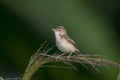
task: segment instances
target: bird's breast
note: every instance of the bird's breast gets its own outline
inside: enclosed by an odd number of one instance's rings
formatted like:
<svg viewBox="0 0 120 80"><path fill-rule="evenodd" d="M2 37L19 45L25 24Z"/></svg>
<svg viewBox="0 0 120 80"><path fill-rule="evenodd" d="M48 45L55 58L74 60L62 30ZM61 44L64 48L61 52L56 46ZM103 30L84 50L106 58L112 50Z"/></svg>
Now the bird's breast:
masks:
<svg viewBox="0 0 120 80"><path fill-rule="evenodd" d="M63 52L75 52L76 50L75 46L67 41L66 39L56 39L56 44L59 50Z"/></svg>

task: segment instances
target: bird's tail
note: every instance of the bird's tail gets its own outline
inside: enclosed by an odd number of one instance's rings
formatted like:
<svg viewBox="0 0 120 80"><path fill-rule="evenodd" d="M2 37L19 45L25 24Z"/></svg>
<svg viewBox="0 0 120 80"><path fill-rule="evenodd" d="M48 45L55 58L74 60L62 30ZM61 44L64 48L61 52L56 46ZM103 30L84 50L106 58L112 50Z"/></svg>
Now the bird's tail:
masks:
<svg viewBox="0 0 120 80"><path fill-rule="evenodd" d="M82 55L82 54L77 48L75 53L78 55Z"/></svg>

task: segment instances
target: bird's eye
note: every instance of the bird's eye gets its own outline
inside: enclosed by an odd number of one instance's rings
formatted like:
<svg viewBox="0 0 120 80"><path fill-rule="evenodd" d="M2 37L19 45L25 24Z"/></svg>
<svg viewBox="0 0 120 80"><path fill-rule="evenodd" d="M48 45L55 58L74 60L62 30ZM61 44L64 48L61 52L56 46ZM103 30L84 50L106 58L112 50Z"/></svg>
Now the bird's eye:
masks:
<svg viewBox="0 0 120 80"><path fill-rule="evenodd" d="M58 31L61 31L61 29L58 29Z"/></svg>

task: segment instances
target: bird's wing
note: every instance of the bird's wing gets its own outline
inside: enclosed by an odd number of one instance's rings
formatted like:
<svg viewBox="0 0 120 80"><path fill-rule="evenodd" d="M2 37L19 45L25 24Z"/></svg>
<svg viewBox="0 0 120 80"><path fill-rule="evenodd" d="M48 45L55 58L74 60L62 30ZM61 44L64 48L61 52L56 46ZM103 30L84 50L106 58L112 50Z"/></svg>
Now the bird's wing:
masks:
<svg viewBox="0 0 120 80"><path fill-rule="evenodd" d="M77 45L74 40L70 39L68 39L68 43L69 42L75 46L76 48L77 46Z"/></svg>
<svg viewBox="0 0 120 80"><path fill-rule="evenodd" d="M67 41L69 42L75 46L77 49L77 45L74 40L73 40L67 36L63 36L67 39L65 40L69 40Z"/></svg>

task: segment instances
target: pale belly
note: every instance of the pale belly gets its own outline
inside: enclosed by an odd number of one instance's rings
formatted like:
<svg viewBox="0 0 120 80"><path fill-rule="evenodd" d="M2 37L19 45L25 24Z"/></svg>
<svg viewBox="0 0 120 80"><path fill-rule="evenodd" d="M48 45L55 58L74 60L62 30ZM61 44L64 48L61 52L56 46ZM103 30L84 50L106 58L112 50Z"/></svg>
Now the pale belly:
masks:
<svg viewBox="0 0 120 80"><path fill-rule="evenodd" d="M59 41L56 41L56 44L59 50L63 52L75 52L76 50L75 46L68 42L64 39L63 39Z"/></svg>

